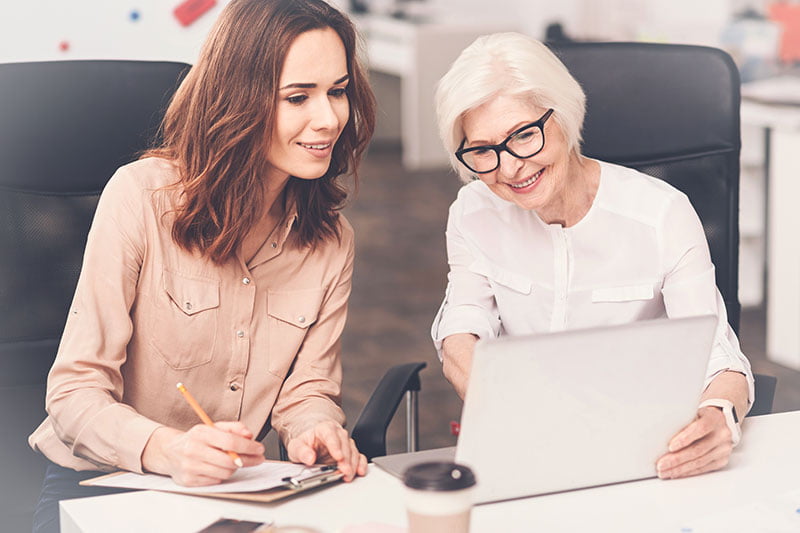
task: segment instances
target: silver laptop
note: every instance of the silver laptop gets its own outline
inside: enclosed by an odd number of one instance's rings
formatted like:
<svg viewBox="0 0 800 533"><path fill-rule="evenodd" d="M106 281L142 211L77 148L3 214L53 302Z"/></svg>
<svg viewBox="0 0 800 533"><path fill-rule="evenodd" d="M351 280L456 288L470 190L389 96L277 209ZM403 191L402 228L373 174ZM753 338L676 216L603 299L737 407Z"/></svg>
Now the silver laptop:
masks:
<svg viewBox="0 0 800 533"><path fill-rule="evenodd" d="M477 476L476 504L647 478L656 477L655 462L666 450L669 439L694 418L700 398L717 320L713 315L678 319L661 319L622 325L480 341L476 346L461 422L461 428L454 459L473 468ZM374 461L390 463L388 470L398 473L422 459L413 454L404 454L403 461ZM452 451L442 450L441 458Z"/></svg>

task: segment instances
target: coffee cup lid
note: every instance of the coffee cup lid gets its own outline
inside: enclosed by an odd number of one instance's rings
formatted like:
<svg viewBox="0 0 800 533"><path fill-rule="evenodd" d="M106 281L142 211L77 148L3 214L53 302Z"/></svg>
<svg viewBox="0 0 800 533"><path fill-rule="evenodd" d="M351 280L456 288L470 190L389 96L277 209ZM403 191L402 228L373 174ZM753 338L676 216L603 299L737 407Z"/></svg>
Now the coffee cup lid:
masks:
<svg viewBox="0 0 800 533"><path fill-rule="evenodd" d="M463 489L473 486L476 482L474 474L469 467L450 462L427 462L410 466L404 473L403 481L407 487L420 490L441 491L451 491Z"/></svg>

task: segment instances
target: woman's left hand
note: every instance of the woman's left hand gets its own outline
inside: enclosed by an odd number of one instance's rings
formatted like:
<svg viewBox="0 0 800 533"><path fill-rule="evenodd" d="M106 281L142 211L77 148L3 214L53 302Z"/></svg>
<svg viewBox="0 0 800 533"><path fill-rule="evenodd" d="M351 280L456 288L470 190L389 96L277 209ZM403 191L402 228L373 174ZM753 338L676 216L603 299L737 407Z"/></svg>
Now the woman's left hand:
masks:
<svg viewBox="0 0 800 533"><path fill-rule="evenodd" d="M349 436L345 429L333 421L327 421L320 423L289 441L286 447L290 460L308 465L323 463L335 462L338 468L344 475L344 481L349 482L357 475L366 475L367 465L366 457L358 451L354 442Z"/></svg>
<svg viewBox="0 0 800 533"><path fill-rule="evenodd" d="M688 477L719 469L727 465L733 448L731 432L726 423L725 417L721 410L716 407L710 406L699 409L696 418L671 439L668 446L669 452L659 458L656 464L658 476L663 479Z"/></svg>

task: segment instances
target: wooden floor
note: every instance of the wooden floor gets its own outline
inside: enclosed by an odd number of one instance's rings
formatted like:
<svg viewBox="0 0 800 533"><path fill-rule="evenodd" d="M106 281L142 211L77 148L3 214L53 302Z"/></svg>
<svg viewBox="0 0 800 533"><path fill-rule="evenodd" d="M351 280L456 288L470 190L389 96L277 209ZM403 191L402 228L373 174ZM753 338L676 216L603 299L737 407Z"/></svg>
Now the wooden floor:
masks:
<svg viewBox="0 0 800 533"><path fill-rule="evenodd" d="M441 302L447 274L444 232L448 209L460 185L456 175L446 171L408 172L401 167L399 149L372 149L362 166L360 191L345 212L356 231L356 263L348 323L343 340L344 390L343 404L349 420L353 424L382 373L392 365L405 362L424 361L429 366L422 373L422 391L420 397L420 444L423 449L455 444L455 437L450 435L449 422L459 418L461 403L444 377L429 336L430 324ZM775 411L800 410L800 373L769 362L765 357L765 317L762 309L746 309L742 314L741 343L755 371L778 376L778 384L774 406ZM405 451L405 423L402 409L389 429L389 452Z"/></svg>

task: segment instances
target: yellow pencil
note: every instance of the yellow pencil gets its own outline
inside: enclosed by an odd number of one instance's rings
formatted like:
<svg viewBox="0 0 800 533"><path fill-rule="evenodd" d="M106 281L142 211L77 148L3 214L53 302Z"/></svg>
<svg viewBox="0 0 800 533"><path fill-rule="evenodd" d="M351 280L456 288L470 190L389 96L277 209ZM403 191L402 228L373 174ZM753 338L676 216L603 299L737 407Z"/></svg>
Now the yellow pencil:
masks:
<svg viewBox="0 0 800 533"><path fill-rule="evenodd" d="M204 423L209 426L214 426L214 423L191 394L182 383L178 382L176 386L181 393L202 421ZM239 455L236 452L228 450L227 453L238 467L243 467L243 462Z"/></svg>

